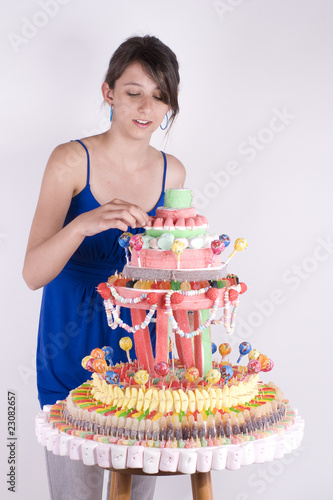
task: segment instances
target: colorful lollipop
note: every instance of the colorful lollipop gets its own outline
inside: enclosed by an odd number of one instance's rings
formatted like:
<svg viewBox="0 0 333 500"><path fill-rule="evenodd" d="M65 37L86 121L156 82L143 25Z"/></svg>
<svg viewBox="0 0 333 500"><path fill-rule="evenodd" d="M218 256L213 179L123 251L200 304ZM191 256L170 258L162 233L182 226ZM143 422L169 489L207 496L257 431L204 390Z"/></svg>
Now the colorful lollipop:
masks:
<svg viewBox="0 0 333 500"><path fill-rule="evenodd" d="M185 373L185 379L186 379L188 383L187 386L191 385L189 384L195 381L199 378L199 370L195 367L191 367L187 369Z"/></svg>
<svg viewBox="0 0 333 500"><path fill-rule="evenodd" d="M164 390L165 378L169 372L169 368L168 363L161 361L162 362L158 362L154 367L155 373L161 377L162 377L162 384Z"/></svg>
<svg viewBox="0 0 333 500"><path fill-rule="evenodd" d="M82 360L81 364L84 369L88 369L87 366L88 361L91 359L91 356L85 356Z"/></svg>
<svg viewBox="0 0 333 500"><path fill-rule="evenodd" d="M131 338L129 337L122 337L119 342L119 347L125 351L126 351L128 362L131 363L131 359L129 353L130 349L131 349L133 344Z"/></svg>
<svg viewBox="0 0 333 500"><path fill-rule="evenodd" d="M219 347L219 353L220 353L222 357L222 361L224 361L227 355L230 354L231 350L231 345L228 343L221 343Z"/></svg>
<svg viewBox="0 0 333 500"><path fill-rule="evenodd" d="M129 239L130 247L136 251L137 253L139 267L141 267L140 258L140 250L142 249L144 242L143 238L138 234L137 234L133 236Z"/></svg>
<svg viewBox="0 0 333 500"><path fill-rule="evenodd" d="M96 358L93 362L93 370L98 373L102 373L106 372L107 368L107 364L105 360L105 359Z"/></svg>
<svg viewBox="0 0 333 500"><path fill-rule="evenodd" d="M235 240L234 246L234 250L230 255L225 264L229 264L228 263L233 256L234 256L236 252L245 250L246 249L248 245L247 241L243 238L239 238Z"/></svg>
<svg viewBox="0 0 333 500"><path fill-rule="evenodd" d="M261 366L261 370L267 372L265 371L269 371L273 368L274 364L272 360L265 355L264 354L260 354L258 358L258 362L259 362Z"/></svg>
<svg viewBox="0 0 333 500"><path fill-rule="evenodd" d="M251 359L253 360L250 360L247 366L247 369L248 373L252 374L256 374L260 372L261 370L261 364L255 359Z"/></svg>
<svg viewBox="0 0 333 500"><path fill-rule="evenodd" d="M265 362L261 364L261 370L264 372L268 372L272 370L274 366L274 365L273 361L269 358L267 358L267 360L263 361Z"/></svg>
<svg viewBox="0 0 333 500"><path fill-rule="evenodd" d="M119 383L119 374L113 371L110 370L105 373L105 379L107 383L112 385L116 384L120 387L124 387L120 384Z"/></svg>
<svg viewBox="0 0 333 500"><path fill-rule="evenodd" d="M213 254L208 264L208 267L210 267L216 255L220 255L224 250L225 249L225 245L222 241L218 240L213 240L211 243L211 247Z"/></svg>
<svg viewBox="0 0 333 500"><path fill-rule="evenodd" d="M239 345L239 349L240 355L237 361L237 365L239 363L242 357L250 352L252 348L250 343L248 342L243 342Z"/></svg>
<svg viewBox="0 0 333 500"><path fill-rule="evenodd" d="M225 246L225 248L229 246L230 242L230 237L228 235L224 234L223 234L219 236L219 240L223 242Z"/></svg>
<svg viewBox="0 0 333 500"><path fill-rule="evenodd" d="M134 378L135 382L140 385L143 391L145 390L145 385L148 381L149 379L149 375L147 371L145 370L140 370L135 373Z"/></svg>
<svg viewBox="0 0 333 500"><path fill-rule="evenodd" d="M114 353L113 348L109 346L105 346L102 348L102 352L103 350L105 360L112 366L113 364L112 360Z"/></svg>
<svg viewBox="0 0 333 500"><path fill-rule="evenodd" d="M96 348L91 351L90 356L94 358L103 359L104 357L104 353L102 349Z"/></svg>
<svg viewBox="0 0 333 500"><path fill-rule="evenodd" d="M252 359L257 360L259 358L260 354L259 350L253 349L248 353L248 357L249 361L254 360Z"/></svg>
<svg viewBox="0 0 333 500"><path fill-rule="evenodd" d="M129 263L129 255L130 239L133 235L129 232L125 232L119 237L118 242L121 247L125 249L125 252L127 264Z"/></svg>
<svg viewBox="0 0 333 500"><path fill-rule="evenodd" d="M171 251L176 255L177 259L177 269L181 268L180 267L180 257L183 252L185 248L185 244L181 241L176 240L176 241L173 242L171 246Z"/></svg>
<svg viewBox="0 0 333 500"><path fill-rule="evenodd" d="M221 378L221 374L219 370L217 369L211 369L207 372L206 377L206 379L208 383L208 388L209 388L214 384L218 383Z"/></svg>
<svg viewBox="0 0 333 500"><path fill-rule="evenodd" d="M226 384L228 380L232 378L233 374L233 370L231 366L229 365L223 365L220 371L221 373L221 378L223 378L225 383Z"/></svg>

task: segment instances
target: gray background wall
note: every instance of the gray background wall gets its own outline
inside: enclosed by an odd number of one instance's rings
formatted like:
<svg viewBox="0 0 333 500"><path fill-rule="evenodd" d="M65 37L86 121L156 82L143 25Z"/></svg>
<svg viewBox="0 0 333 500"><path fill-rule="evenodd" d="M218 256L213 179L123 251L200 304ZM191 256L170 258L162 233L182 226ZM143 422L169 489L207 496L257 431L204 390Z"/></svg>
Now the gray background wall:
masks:
<svg viewBox="0 0 333 500"><path fill-rule="evenodd" d="M248 284L248 293L242 297L234 343L249 339L253 346L273 358L276 368L263 379L278 384L306 420L306 435L301 449L281 462L247 467L237 472L212 473L215 498L238 500L329 497L328 441L332 408L329 379L332 348L330 272L332 268L332 84L333 4L328 0L230 0L106 1L90 2L86 0L19 1L2 3L1 29L2 35L1 149L0 216L2 372L1 393L1 498L12 498L5 485L7 471L6 426L7 389L17 393L18 454L16 499L48 498L42 447L37 444L34 434L34 418L38 410L35 382L34 357L41 291L29 292L20 276L30 226L38 196L43 171L49 155L57 144L106 130L109 110L102 107L101 84L112 52L128 35L149 33L158 36L176 52L181 68L180 114L166 142L162 132L157 132L152 144L179 157L187 168L186 186L194 190L198 208L209 218L211 231L248 238L249 246L246 252L235 256L229 268ZM170 480L175 488L174 498L191 499L189 477L159 478L156 499L170 499ZM227 341L223 327L213 327L213 339L217 344Z"/></svg>

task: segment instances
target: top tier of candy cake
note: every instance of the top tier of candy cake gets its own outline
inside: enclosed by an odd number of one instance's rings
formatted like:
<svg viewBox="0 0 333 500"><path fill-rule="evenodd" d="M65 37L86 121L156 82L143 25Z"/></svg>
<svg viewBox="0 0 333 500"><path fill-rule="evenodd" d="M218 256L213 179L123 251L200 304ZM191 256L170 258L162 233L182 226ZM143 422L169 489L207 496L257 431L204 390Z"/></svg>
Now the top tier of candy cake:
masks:
<svg viewBox="0 0 333 500"><path fill-rule="evenodd" d="M221 261L221 253L225 246L224 242L220 240L217 234L209 234L207 217L198 214L196 210L192 205L192 192L187 189L167 189L165 193L165 202L163 207L157 208L155 217L151 217L144 233L135 237L137 241L142 237L142 248L133 244L131 260L124 268L124 274L133 279L165 279L170 280L174 279L183 280L218 279L226 274L226 266Z"/></svg>

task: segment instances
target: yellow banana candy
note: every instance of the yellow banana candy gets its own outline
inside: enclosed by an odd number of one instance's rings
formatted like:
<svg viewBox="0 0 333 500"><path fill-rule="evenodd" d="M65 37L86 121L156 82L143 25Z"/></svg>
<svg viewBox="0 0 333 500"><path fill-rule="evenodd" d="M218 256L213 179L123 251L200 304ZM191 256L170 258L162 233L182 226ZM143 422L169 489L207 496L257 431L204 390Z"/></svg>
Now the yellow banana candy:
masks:
<svg viewBox="0 0 333 500"><path fill-rule="evenodd" d="M212 410L216 407L217 396L216 395L216 390L212 388L211 388L209 392L210 404L209 408Z"/></svg>
<svg viewBox="0 0 333 500"><path fill-rule="evenodd" d="M202 394L199 389L195 389L196 404L196 408L200 413L203 409L204 405L204 398Z"/></svg>
<svg viewBox="0 0 333 500"><path fill-rule="evenodd" d="M161 390L160 389L158 396L159 394L159 412L161 412L163 414L165 412L166 404L166 398L165 391Z"/></svg>
<svg viewBox="0 0 333 500"><path fill-rule="evenodd" d="M151 402L149 406L149 410L150 412L154 411L158 408L159 404L158 390L157 389L153 389L152 391L152 395Z"/></svg>
<svg viewBox="0 0 333 500"><path fill-rule="evenodd" d="M189 403L189 411L193 413L195 411L196 407L196 400L194 392L192 390L188 390L187 394Z"/></svg>
<svg viewBox="0 0 333 500"><path fill-rule="evenodd" d="M138 396L138 392L137 388L133 387L132 387L131 391L131 395L127 406L128 409L135 408L137 401Z"/></svg>
<svg viewBox="0 0 333 500"><path fill-rule="evenodd" d="M172 393L168 388L165 392L166 400L166 405L165 412L167 413L171 411L173 406L173 400Z"/></svg>
<svg viewBox="0 0 333 500"><path fill-rule="evenodd" d="M179 391L173 391L173 397L174 403L175 413L179 413L181 409L181 403L180 396L178 392Z"/></svg>
<svg viewBox="0 0 333 500"><path fill-rule="evenodd" d="M144 394L142 389L141 388L138 390L138 394L136 408L138 412L140 412L143 406L144 400Z"/></svg>
<svg viewBox="0 0 333 500"><path fill-rule="evenodd" d="M185 412L186 413L188 407L189 401L188 402L188 397L185 392L181 389L177 392L179 392L179 394L181 402L181 411Z"/></svg>

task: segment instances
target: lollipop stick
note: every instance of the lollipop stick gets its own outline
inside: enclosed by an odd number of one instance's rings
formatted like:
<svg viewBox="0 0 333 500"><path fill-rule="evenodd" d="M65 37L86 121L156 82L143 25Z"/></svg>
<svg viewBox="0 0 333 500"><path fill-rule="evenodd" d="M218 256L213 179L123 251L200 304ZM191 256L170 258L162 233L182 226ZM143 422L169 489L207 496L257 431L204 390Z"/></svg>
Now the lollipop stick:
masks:
<svg viewBox="0 0 333 500"><path fill-rule="evenodd" d="M209 262L208 261L208 266L206 267L210 267L212 264L215 256L213 253L213 255Z"/></svg>
<svg viewBox="0 0 333 500"><path fill-rule="evenodd" d="M129 363L131 363L131 360L129 352L131 351L127 350L126 349L127 358Z"/></svg>
<svg viewBox="0 0 333 500"><path fill-rule="evenodd" d="M139 267L141 267L140 256L140 254L138 250L137 253Z"/></svg>
<svg viewBox="0 0 333 500"><path fill-rule="evenodd" d="M234 250L230 255L226 262L225 261L225 265L227 265L232 257L234 256L237 251L238 250Z"/></svg>
<svg viewBox="0 0 333 500"><path fill-rule="evenodd" d="M180 257L178 254L177 259L177 268L179 271L180 267Z"/></svg>
<svg viewBox="0 0 333 500"><path fill-rule="evenodd" d="M128 248L125 248L125 253L127 265L129 264L129 253Z"/></svg>

